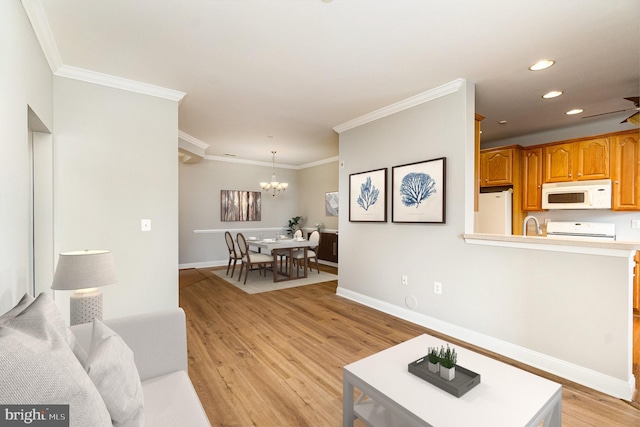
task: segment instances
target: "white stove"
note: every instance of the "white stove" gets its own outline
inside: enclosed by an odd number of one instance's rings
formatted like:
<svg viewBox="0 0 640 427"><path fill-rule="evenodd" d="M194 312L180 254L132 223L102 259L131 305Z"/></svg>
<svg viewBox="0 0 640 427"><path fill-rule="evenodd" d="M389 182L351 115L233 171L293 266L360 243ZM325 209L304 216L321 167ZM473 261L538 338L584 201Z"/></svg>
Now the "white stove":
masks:
<svg viewBox="0 0 640 427"><path fill-rule="evenodd" d="M549 222L547 225L547 238L558 239L569 239L589 241L615 241L615 224L611 223L579 222Z"/></svg>

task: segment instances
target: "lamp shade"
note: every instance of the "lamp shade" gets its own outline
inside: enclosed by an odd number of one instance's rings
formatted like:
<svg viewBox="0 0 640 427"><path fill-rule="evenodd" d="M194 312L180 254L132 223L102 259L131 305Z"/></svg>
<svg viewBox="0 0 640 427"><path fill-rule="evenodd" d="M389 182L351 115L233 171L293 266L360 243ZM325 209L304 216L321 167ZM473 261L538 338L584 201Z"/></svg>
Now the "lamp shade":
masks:
<svg viewBox="0 0 640 427"><path fill-rule="evenodd" d="M51 288L55 290L74 290L90 288L95 288L112 284L117 282L117 278L114 261L111 252L107 250L87 250L80 251L61 253L59 257Z"/></svg>

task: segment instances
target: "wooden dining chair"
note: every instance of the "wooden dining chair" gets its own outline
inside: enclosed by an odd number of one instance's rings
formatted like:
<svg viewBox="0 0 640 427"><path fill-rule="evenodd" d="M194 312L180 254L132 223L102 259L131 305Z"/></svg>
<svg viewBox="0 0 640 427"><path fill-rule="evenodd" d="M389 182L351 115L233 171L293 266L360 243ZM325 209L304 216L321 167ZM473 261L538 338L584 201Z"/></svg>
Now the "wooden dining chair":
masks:
<svg viewBox="0 0 640 427"><path fill-rule="evenodd" d="M273 268L277 268L274 264L274 259L272 255L254 252L249 250L245 237L242 233L237 233L237 239L238 247L240 251L241 261L241 266L238 281L241 281L243 268L245 271L244 285L246 283L249 272L253 266L258 266L259 272L264 268L266 277L266 269L267 265L271 264Z"/></svg>
<svg viewBox="0 0 640 427"><path fill-rule="evenodd" d="M320 235L319 231L315 230L310 234L309 239L311 246L307 250L307 264L312 271L312 267L309 260L315 260L315 263L318 274L320 273L317 255L320 239ZM293 252L292 257L294 262L296 265L296 270L297 272L302 261L304 261L304 250L299 249L294 251Z"/></svg>
<svg viewBox="0 0 640 427"><path fill-rule="evenodd" d="M226 231L225 234L225 240L228 248L229 254L229 259L228 266L226 271L226 275L229 275L229 270L233 261L233 267L231 273L231 278L233 278L234 273L237 261L242 259L236 250L233 238L230 232Z"/></svg>

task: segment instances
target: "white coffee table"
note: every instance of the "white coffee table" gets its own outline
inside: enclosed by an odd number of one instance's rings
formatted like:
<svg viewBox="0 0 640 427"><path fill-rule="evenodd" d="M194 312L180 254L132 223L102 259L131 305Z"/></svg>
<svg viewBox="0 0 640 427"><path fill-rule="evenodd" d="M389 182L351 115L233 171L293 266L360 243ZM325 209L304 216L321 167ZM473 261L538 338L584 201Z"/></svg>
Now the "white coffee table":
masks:
<svg viewBox="0 0 640 427"><path fill-rule="evenodd" d="M481 382L465 394L458 398L408 372L408 364L426 355L429 347L446 346L446 342L428 335L422 335L343 367L343 427L352 426L356 417L360 418L370 426L422 426L445 427L476 426L538 426L544 420L544 427L561 427L562 388L559 384L458 346L453 346L458 354L458 364L481 375ZM354 387L358 389L367 397L354 403Z"/></svg>

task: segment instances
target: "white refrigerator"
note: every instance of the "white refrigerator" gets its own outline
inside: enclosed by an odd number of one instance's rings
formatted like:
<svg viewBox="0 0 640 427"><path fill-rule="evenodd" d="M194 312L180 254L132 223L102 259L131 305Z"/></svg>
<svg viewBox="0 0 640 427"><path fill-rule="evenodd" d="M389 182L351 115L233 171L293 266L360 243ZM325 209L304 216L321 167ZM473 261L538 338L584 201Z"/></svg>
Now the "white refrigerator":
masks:
<svg viewBox="0 0 640 427"><path fill-rule="evenodd" d="M475 217L475 233L502 234L512 235L512 190L491 193L479 193L478 210Z"/></svg>

